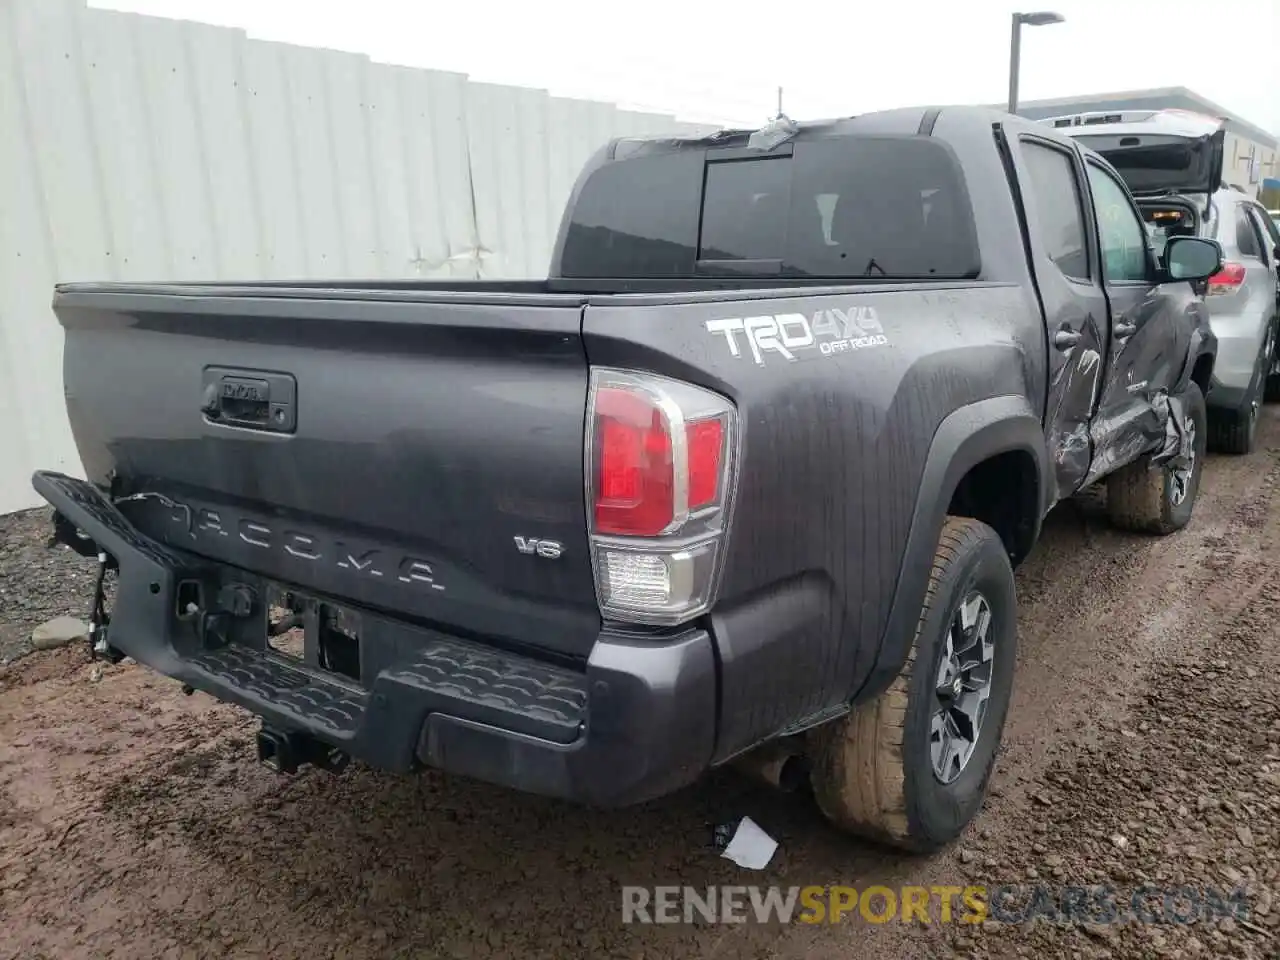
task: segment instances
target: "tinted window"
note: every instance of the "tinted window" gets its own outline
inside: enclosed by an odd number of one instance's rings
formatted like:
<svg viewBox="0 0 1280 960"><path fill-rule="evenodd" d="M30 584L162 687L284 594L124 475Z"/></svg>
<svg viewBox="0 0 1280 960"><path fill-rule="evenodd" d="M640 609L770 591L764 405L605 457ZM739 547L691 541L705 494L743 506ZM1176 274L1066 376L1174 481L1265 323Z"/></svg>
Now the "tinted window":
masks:
<svg viewBox="0 0 1280 960"><path fill-rule="evenodd" d="M1266 265L1272 265L1276 243L1272 238L1269 227L1272 226L1270 220L1260 208L1251 205L1247 208L1260 248L1260 258Z"/></svg>
<svg viewBox="0 0 1280 960"><path fill-rule="evenodd" d="M1257 207L1251 207L1260 227L1264 241L1269 241L1272 247L1280 246L1280 225L1261 208Z"/></svg>
<svg viewBox="0 0 1280 960"><path fill-rule="evenodd" d="M959 168L942 143L925 138L849 138L799 142L794 158L784 271L795 276L847 277L958 278L977 275L980 265L971 207Z"/></svg>
<svg viewBox="0 0 1280 960"><path fill-rule="evenodd" d="M604 164L587 179L575 201L563 251L560 274L571 277L669 277L690 275L694 266L703 161L702 152L662 154Z"/></svg>
<svg viewBox="0 0 1280 960"><path fill-rule="evenodd" d="M780 228L787 216L791 178L789 158L739 160L709 163L707 167L699 260L780 260L784 254L785 234Z"/></svg>
<svg viewBox="0 0 1280 960"><path fill-rule="evenodd" d="M1235 207L1236 227L1236 233L1235 244L1241 255L1257 258L1261 258L1261 250L1255 226L1249 219L1247 207L1242 204Z"/></svg>
<svg viewBox="0 0 1280 960"><path fill-rule="evenodd" d="M980 264L970 203L957 162L943 143L920 137L845 137L794 141L792 155L717 159L715 150L646 155L607 164L589 177L572 212L560 269L560 276L634 278L709 275L741 272L752 276L950 278L976 277Z"/></svg>
<svg viewBox="0 0 1280 960"><path fill-rule="evenodd" d="M1088 279L1090 275L1084 222L1078 182L1072 157L1067 152L1024 140L1023 150L1031 180L1029 194L1039 222L1040 240L1052 260L1066 276L1077 279Z"/></svg>
<svg viewBox="0 0 1280 960"><path fill-rule="evenodd" d="M1108 282L1145 281L1149 275L1149 256L1146 230L1131 203L1126 189L1110 175L1090 163L1088 170L1094 208L1098 225L1104 277Z"/></svg>

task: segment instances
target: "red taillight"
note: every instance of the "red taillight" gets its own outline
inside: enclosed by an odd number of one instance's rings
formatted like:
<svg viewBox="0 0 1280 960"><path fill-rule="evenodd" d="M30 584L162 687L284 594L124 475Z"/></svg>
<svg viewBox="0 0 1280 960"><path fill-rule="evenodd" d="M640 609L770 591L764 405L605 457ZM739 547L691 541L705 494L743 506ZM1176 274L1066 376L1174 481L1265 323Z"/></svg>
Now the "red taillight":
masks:
<svg viewBox="0 0 1280 960"><path fill-rule="evenodd" d="M672 522L674 515L674 475L670 434L662 410L643 394L616 388L601 388L596 397L596 429L599 440L598 478L595 511L596 530L609 535L648 536L659 534Z"/></svg>
<svg viewBox="0 0 1280 960"><path fill-rule="evenodd" d="M728 399L699 386L646 373L598 368L591 373L586 474L593 569L600 611L606 618L648 624L678 624L702 614L715 603L729 503L737 471L737 411Z"/></svg>
<svg viewBox="0 0 1280 960"><path fill-rule="evenodd" d="M1215 295L1236 292L1245 280L1245 268L1242 264L1229 262L1224 264L1221 270L1208 279L1208 295Z"/></svg>
<svg viewBox="0 0 1280 960"><path fill-rule="evenodd" d="M724 423L720 417L691 423L686 428L689 476L688 505L690 512L715 502L718 494L724 443Z"/></svg>

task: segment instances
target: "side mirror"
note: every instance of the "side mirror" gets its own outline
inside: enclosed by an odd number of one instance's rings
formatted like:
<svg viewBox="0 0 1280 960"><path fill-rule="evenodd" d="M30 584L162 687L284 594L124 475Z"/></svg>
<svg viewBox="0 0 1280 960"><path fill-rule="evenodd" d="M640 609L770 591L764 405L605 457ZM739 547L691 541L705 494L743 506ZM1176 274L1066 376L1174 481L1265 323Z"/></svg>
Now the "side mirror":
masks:
<svg viewBox="0 0 1280 960"><path fill-rule="evenodd" d="M1165 272L1170 281L1197 281L1204 280L1219 272L1224 262L1224 255L1221 247L1217 241L1193 237L1173 237L1167 241L1164 252Z"/></svg>

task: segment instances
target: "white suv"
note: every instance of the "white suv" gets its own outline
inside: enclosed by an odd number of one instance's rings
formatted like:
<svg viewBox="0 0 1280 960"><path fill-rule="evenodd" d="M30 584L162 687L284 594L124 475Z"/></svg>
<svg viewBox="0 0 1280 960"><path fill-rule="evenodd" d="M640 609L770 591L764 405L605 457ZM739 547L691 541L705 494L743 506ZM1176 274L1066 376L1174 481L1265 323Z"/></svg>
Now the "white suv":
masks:
<svg viewBox="0 0 1280 960"><path fill-rule="evenodd" d="M1180 110L1081 113L1039 121L1077 139L1106 158L1126 181L1140 208L1156 253L1161 255L1166 239L1179 234L1217 239L1228 262L1204 287L1218 349L1213 381L1207 400L1210 412L1210 443L1221 452L1246 453L1253 449L1259 409L1264 399L1280 399L1280 368L1276 354L1277 305L1280 301L1280 228L1255 199L1222 183L1225 128L1219 120Z"/></svg>

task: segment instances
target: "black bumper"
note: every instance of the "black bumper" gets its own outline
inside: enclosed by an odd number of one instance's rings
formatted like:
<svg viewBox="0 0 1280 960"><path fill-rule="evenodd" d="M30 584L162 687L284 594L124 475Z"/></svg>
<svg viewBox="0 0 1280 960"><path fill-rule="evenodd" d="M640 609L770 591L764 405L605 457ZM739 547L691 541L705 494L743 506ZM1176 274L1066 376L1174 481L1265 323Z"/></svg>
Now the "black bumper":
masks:
<svg viewBox="0 0 1280 960"><path fill-rule="evenodd" d="M172 549L142 535L93 485L57 473L39 472L32 479L36 491L119 564L119 579L109 635L110 646L159 672L256 713L275 730L312 737L371 765L402 772L423 764L527 791L606 806L625 805L665 794L692 781L711 764L716 734L716 666L710 636L699 628L660 641L602 633L583 670L573 670L365 611L359 611L361 644L378 646L380 669L363 684L279 656L267 648L265 602L255 602L253 614L229 619L226 613L181 614L178 609L179 590L213 598L232 585L264 598L266 586L251 574Z"/></svg>

